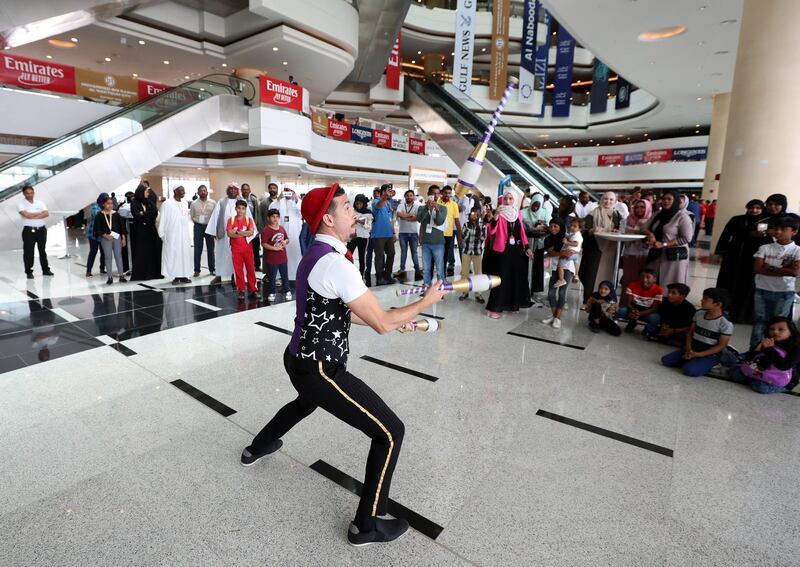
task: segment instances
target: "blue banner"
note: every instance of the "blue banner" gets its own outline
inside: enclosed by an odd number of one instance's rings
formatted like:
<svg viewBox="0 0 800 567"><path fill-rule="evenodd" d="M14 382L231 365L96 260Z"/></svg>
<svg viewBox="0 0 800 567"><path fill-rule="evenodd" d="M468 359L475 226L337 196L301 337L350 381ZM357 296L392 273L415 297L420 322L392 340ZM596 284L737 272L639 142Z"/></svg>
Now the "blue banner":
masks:
<svg viewBox="0 0 800 567"><path fill-rule="evenodd" d="M707 159L707 147L694 147L690 148L683 148L673 149L672 157L673 161L702 161Z"/></svg>
<svg viewBox="0 0 800 567"><path fill-rule="evenodd" d="M593 73L590 98L590 114L602 113L607 112L609 67L598 59L595 59Z"/></svg>
<svg viewBox="0 0 800 567"><path fill-rule="evenodd" d="M553 98L552 105L552 117L569 117L571 105L573 69L575 46L575 40L567 30L560 24L557 39L557 47Z"/></svg>
<svg viewBox="0 0 800 567"><path fill-rule="evenodd" d="M536 46L536 51L534 71L534 89L542 92L542 101L539 114L534 116L544 117L545 107L546 82L548 67L552 17L548 11L544 8L543 20L546 30L544 43Z"/></svg>
<svg viewBox="0 0 800 567"><path fill-rule="evenodd" d="M358 125L351 125L351 135L350 137L351 141L364 143L367 144L371 144L373 135L371 130L373 129Z"/></svg>
<svg viewBox="0 0 800 567"><path fill-rule="evenodd" d="M524 7L522 41L520 59L519 92L519 104L532 104L535 87L536 60L538 28L538 12L540 5L539 0L525 0Z"/></svg>
<svg viewBox="0 0 800 567"><path fill-rule="evenodd" d="M644 163L644 152L633 152L624 154L624 159L623 161L624 165L628 165L639 164Z"/></svg>
<svg viewBox="0 0 800 567"><path fill-rule="evenodd" d="M629 108L630 104L631 84L621 76L618 76L615 109Z"/></svg>

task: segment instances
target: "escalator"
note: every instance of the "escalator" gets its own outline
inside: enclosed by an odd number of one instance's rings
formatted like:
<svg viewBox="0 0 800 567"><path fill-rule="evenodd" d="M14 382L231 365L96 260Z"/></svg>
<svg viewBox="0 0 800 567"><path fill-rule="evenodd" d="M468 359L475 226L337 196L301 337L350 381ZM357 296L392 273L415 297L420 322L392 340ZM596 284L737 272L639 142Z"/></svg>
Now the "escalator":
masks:
<svg viewBox="0 0 800 567"><path fill-rule="evenodd" d="M220 130L227 129L230 114L246 115L245 104L256 95L252 83L234 77L210 75L166 90L131 105L47 143L0 165L0 242L8 242L10 232L17 233L19 222L16 206L23 185L33 185L36 191L36 198L45 202L50 211L78 211L95 199L100 192L110 192ZM51 214L51 224L60 219Z"/></svg>
<svg viewBox="0 0 800 567"><path fill-rule="evenodd" d="M409 114L440 146L458 164L463 163L470 151L481 139L487 123L443 86L434 82L414 79L406 82L407 88L406 97ZM556 202L564 195L573 195L584 190L594 197L585 185L563 168L550 162L540 153L535 161L519 148L536 149L510 126L500 120L492 137L486 159L499 176L511 175L514 183L523 190L530 186L551 197ZM482 107L477 101L471 100L473 106ZM437 116L432 119L431 111ZM485 109L490 112L495 109Z"/></svg>

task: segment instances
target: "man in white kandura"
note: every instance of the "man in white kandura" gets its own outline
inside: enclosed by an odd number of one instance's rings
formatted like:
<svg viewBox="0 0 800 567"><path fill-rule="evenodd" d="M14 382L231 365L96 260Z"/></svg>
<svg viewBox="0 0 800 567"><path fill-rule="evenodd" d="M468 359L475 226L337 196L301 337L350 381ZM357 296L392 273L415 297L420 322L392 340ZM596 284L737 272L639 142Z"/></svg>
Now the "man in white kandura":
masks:
<svg viewBox="0 0 800 567"><path fill-rule="evenodd" d="M233 263L229 237L226 228L228 219L236 215L236 203L240 195L240 186L231 181L226 188L226 197L219 200L216 205L207 226L206 233L216 238L215 255L216 275L210 284L220 284L224 278L233 278ZM246 213L249 218L253 218L248 206ZM249 243L253 237L249 237Z"/></svg>
<svg viewBox="0 0 800 567"><path fill-rule="evenodd" d="M271 208L277 209L280 214L280 224L286 231L288 236L289 244L286 249L288 262L288 276L290 281L295 281L297 268L302 256L300 245L300 235L302 228L302 220L300 204L297 193L286 186L279 196L277 200L271 203Z"/></svg>
<svg viewBox="0 0 800 567"><path fill-rule="evenodd" d="M166 201L161 205L158 232L163 242L162 263L163 267L162 271L168 277L173 277L172 285L190 283L189 277L192 272L191 228L188 205L183 199L185 195L185 190L183 186L179 185L173 188L173 198Z"/></svg>

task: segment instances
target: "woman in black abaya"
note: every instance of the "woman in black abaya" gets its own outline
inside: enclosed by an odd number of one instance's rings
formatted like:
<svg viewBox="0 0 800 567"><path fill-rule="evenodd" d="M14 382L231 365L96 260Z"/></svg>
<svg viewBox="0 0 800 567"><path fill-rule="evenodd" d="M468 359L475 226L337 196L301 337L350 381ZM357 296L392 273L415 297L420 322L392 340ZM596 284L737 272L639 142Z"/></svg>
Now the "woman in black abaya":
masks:
<svg viewBox="0 0 800 567"><path fill-rule="evenodd" d="M146 280L163 278L161 271L162 242L158 235L156 224L158 211L154 202L151 198L151 190L143 185L139 185L135 192L133 201L131 205L132 221L130 238L132 249L132 273L131 280Z"/></svg>

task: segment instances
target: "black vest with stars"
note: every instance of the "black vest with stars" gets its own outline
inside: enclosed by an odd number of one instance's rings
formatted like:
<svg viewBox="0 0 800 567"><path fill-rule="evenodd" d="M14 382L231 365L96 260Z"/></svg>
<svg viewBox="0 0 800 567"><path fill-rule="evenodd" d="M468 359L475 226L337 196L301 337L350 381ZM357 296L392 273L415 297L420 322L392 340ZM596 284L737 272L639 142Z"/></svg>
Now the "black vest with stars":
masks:
<svg viewBox="0 0 800 567"><path fill-rule="evenodd" d="M296 279L297 292L295 326L288 350L297 357L325 362L346 365L349 352L349 334L351 323L351 310L340 298L328 299L315 292L308 284L308 277L314 267L321 258L330 253L339 253L330 245L323 242L316 242L306 250L298 267Z"/></svg>

